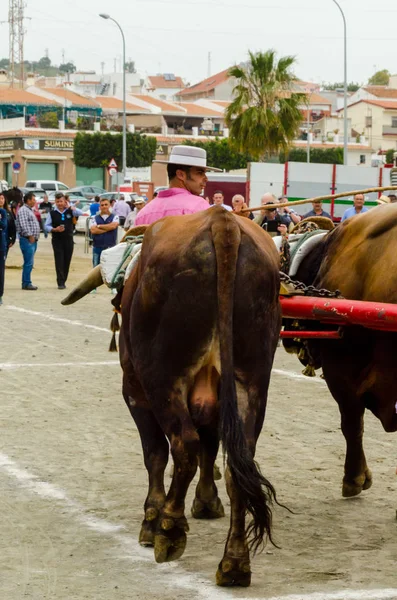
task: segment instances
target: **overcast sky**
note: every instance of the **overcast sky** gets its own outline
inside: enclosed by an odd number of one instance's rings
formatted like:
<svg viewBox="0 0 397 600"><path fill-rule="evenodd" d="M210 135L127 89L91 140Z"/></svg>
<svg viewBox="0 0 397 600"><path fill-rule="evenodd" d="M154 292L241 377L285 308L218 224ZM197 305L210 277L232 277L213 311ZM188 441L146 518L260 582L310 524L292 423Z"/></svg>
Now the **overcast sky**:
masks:
<svg viewBox="0 0 397 600"><path fill-rule="evenodd" d="M209 51L211 54L211 75L247 58L247 50L266 50L273 47L280 55L293 54L297 59L296 74L302 79L310 81L343 81L343 24L341 15L333 0L161 0L42 0L27 0L26 17L25 59L38 60L48 50L50 59L56 64L61 63L63 48L66 61L73 61L79 70L93 69L101 73L101 62L105 62L105 73L113 71L115 57L119 63L122 49L120 33L114 23L99 18L98 13L107 12L122 25L126 38L126 56L134 61L141 75L163 72L175 73L193 84L207 76ZM346 16L348 29L348 81L366 82L376 69L386 68L397 73L396 55L397 5L395 0L339 0ZM8 23L0 24L0 57L8 57ZM0 0L0 21L8 21L8 0Z"/></svg>

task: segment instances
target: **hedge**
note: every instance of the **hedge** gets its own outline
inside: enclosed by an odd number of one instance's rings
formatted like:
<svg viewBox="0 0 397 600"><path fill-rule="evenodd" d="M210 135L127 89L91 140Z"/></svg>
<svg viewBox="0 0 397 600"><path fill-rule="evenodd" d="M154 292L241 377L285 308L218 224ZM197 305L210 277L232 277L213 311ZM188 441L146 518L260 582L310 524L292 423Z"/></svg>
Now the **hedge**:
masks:
<svg viewBox="0 0 397 600"><path fill-rule="evenodd" d="M321 149L310 147L310 163L343 164L343 147L332 147L328 149ZM288 155L282 154L279 157L280 163L285 163L286 161L295 162L307 162L307 152L306 148L292 148Z"/></svg>
<svg viewBox="0 0 397 600"><path fill-rule="evenodd" d="M227 138L217 139L206 142L199 141L195 142L190 140L184 142L184 145L199 147L205 149L207 153L207 163L208 165L228 171L247 168L247 163L252 160L248 154L241 154L232 149Z"/></svg>
<svg viewBox="0 0 397 600"><path fill-rule="evenodd" d="M76 136L74 146L74 161L76 166L90 168L106 167L113 157L121 170L122 163L122 134L100 133L89 134L79 132ZM157 142L154 137L149 137L135 133L127 133L127 167L134 168L151 166L156 154Z"/></svg>

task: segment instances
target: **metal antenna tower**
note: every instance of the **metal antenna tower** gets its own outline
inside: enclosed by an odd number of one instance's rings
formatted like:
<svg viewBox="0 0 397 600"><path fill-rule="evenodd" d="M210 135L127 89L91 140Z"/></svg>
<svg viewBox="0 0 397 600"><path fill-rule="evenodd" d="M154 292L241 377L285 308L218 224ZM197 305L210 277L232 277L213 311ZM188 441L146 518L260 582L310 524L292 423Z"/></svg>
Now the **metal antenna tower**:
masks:
<svg viewBox="0 0 397 600"><path fill-rule="evenodd" d="M11 86L14 88L16 77L17 64L19 67L19 73L20 87L23 87L24 81L24 12L25 4L24 0L9 0L9 55Z"/></svg>

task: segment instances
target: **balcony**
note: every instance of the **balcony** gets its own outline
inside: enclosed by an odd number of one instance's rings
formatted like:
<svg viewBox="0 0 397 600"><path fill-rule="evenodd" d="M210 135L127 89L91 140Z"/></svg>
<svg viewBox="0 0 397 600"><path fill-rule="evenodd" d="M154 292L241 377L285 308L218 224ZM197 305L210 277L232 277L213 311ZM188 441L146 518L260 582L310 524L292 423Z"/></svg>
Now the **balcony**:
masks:
<svg viewBox="0 0 397 600"><path fill-rule="evenodd" d="M390 126L384 125L382 128L382 134L385 135L396 135L397 137L397 126Z"/></svg>

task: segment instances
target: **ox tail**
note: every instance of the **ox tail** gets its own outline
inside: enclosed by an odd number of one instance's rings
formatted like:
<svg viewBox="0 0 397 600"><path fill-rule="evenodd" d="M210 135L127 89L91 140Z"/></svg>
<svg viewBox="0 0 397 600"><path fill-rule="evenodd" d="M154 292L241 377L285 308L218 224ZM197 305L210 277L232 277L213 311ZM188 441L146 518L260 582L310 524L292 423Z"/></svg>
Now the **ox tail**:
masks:
<svg viewBox="0 0 397 600"><path fill-rule="evenodd" d="M273 544L271 532L272 516L271 505L276 499L275 489L261 473L259 467L254 460L252 449L248 445L242 420L239 414L235 381L233 353L233 312L236 269L241 238L241 232L235 217L226 213L213 224L212 229L217 265L218 322L220 349L221 371L219 393L220 417L220 436L230 472L240 498L252 519L247 528L247 534L250 548L254 553L262 547L266 535Z"/></svg>

